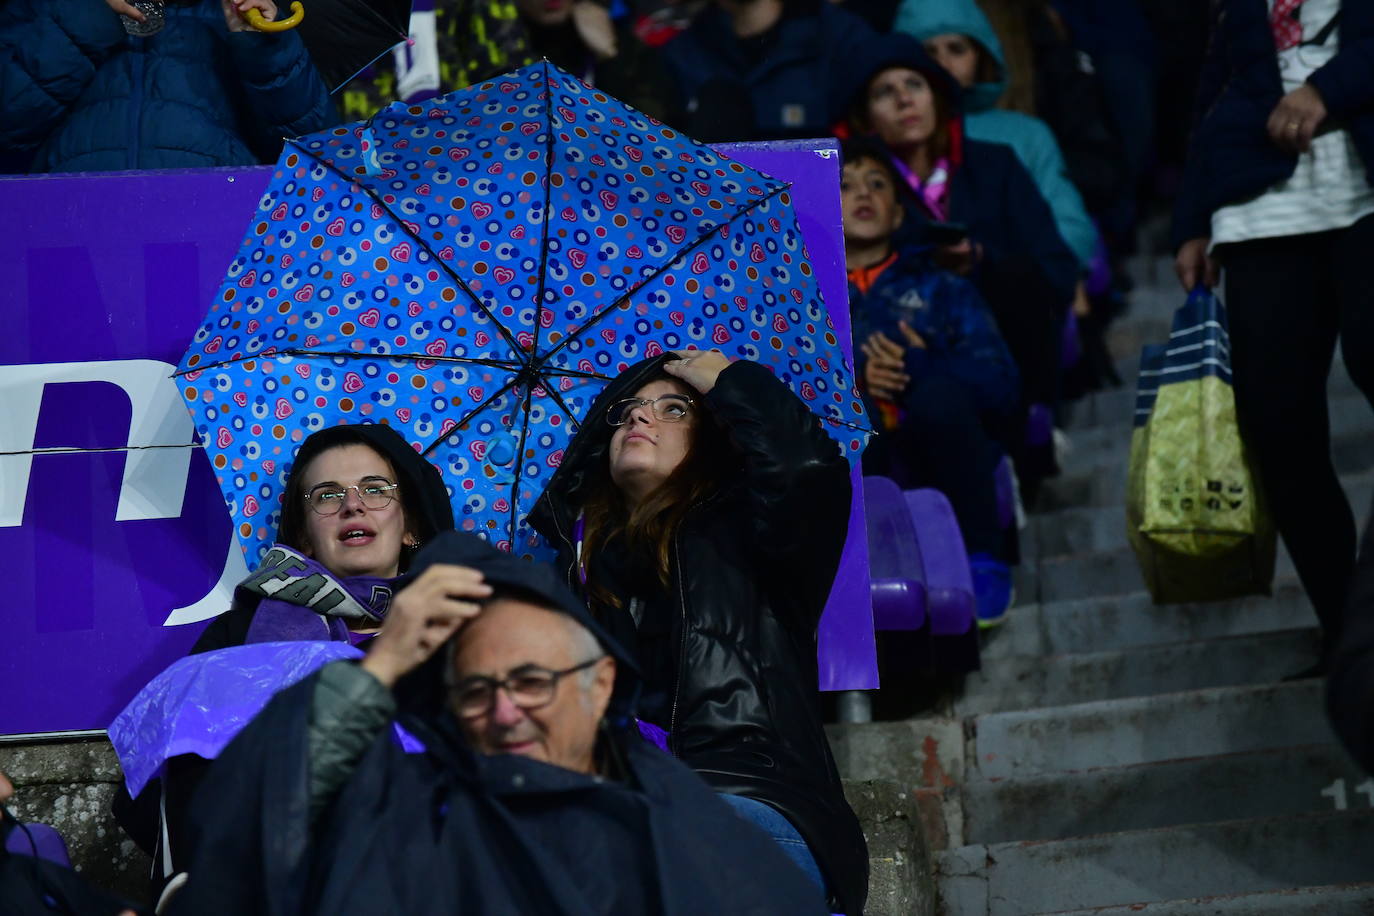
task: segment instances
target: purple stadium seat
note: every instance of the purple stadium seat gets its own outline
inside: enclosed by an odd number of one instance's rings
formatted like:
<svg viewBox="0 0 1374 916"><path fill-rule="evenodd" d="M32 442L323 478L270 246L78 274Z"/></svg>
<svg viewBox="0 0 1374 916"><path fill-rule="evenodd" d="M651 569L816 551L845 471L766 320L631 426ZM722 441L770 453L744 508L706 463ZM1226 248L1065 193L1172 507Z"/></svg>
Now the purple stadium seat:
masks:
<svg viewBox="0 0 1374 916"><path fill-rule="evenodd" d="M935 636L953 636L965 634L974 626L974 596L969 563L960 529L948 500L940 491L932 489L906 491L904 497L918 541L919 554L923 562L924 585L931 632Z"/></svg>
<svg viewBox="0 0 1374 916"><path fill-rule="evenodd" d="M876 630L919 630L926 624L927 616L924 566L916 532L902 492L894 481L884 477L866 476L863 482L869 553L874 626Z"/></svg>
<svg viewBox="0 0 1374 916"><path fill-rule="evenodd" d="M63 866L70 867L71 863L65 841L55 829L47 825L38 823L26 823L11 830L6 839L5 848L10 854L31 855L48 860Z"/></svg>
<svg viewBox="0 0 1374 916"><path fill-rule="evenodd" d="M1030 405L1027 419L1025 439L1027 446L1047 446L1052 442L1053 434L1053 413L1048 405L1038 403Z"/></svg>

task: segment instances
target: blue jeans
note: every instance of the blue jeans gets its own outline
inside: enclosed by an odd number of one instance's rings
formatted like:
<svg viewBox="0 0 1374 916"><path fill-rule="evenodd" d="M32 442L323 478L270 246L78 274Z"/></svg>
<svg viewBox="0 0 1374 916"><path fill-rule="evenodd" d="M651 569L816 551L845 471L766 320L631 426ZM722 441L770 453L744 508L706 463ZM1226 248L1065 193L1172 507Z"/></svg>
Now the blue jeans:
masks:
<svg viewBox="0 0 1374 916"><path fill-rule="evenodd" d="M823 895L828 895L824 878L816 861L802 836L786 817L767 804L751 798L723 793L718 796L733 808L738 815L759 827L771 837L788 857L809 877Z"/></svg>

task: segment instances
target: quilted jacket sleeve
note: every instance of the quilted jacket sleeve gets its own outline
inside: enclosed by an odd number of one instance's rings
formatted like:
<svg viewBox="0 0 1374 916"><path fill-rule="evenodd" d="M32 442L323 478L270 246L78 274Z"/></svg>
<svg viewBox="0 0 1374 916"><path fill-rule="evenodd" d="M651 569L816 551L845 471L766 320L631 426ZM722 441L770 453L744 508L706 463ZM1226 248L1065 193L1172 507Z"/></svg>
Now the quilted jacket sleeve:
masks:
<svg viewBox="0 0 1374 916"><path fill-rule="evenodd" d="M396 712L396 703L390 691L375 678L356 664L347 661L332 663L322 668L316 679L310 707L307 743L309 764L310 816L313 823L353 773L362 757Z"/></svg>
<svg viewBox="0 0 1374 916"><path fill-rule="evenodd" d="M0 19L0 146L11 151L31 151L41 145L89 84L98 69L126 38L118 17L103 3L86 0L9 0Z"/></svg>
<svg viewBox="0 0 1374 916"><path fill-rule="evenodd" d="M295 137L332 127L339 122L339 116L327 87L312 61L299 35L293 30L273 35L250 31L230 34L228 39L231 57L250 109L255 115L261 139L275 145L282 137Z"/></svg>

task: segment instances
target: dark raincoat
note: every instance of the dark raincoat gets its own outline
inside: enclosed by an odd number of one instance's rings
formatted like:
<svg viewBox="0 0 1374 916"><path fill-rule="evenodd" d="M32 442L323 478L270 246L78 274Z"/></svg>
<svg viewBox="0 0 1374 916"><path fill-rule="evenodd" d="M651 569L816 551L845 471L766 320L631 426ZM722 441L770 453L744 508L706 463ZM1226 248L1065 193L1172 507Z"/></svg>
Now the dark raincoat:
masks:
<svg viewBox="0 0 1374 916"><path fill-rule="evenodd" d="M689 512L674 540L671 590L646 596L637 642L647 688L643 716L668 731L673 751L719 792L757 799L780 811L802 835L829 884L838 911L861 914L867 890L868 860L863 833L845 797L818 714L816 633L846 539L851 496L849 464L814 414L767 367L742 360L725 369L704 399L741 459L738 474L721 482L717 494ZM575 586L571 532L591 469L605 464L612 430L602 419L609 404L632 395L669 357L658 357L631 366L610 383L589 409L590 420L567 448L559 469L531 512L530 521L559 551L559 566ZM623 632L623 624L606 613L613 632Z"/></svg>
<svg viewBox="0 0 1374 916"><path fill-rule="evenodd" d="M633 693L633 666L550 571L498 553L475 536L453 532L439 537L416 561L475 565L493 585L513 582L584 624L618 660L621 674L602 738L602 754L615 761L613 778L600 779L520 757L478 755L465 743L443 703L442 650L396 686L397 721L427 749L408 753L385 728L374 739L343 788L312 829L310 814L311 743L309 731L314 689L330 668L280 694L216 761L194 805L196 835L190 882L174 902L173 914L484 914L728 914L825 913L815 888L762 831L738 816L689 770L626 729Z"/></svg>

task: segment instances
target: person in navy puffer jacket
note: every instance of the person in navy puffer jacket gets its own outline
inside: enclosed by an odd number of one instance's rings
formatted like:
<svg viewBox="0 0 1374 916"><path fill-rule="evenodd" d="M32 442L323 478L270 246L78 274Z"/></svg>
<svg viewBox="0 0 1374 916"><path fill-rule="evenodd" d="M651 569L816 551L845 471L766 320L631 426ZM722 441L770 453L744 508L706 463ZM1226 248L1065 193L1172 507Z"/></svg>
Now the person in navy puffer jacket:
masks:
<svg viewBox="0 0 1374 916"><path fill-rule="evenodd" d="M326 86L295 30L270 35L251 29L240 14L252 5L274 19L277 10L269 0L174 0L165 7L166 27L148 38L127 35L116 12L129 9L118 0L8 0L0 26L0 145L13 157L26 157L29 172L65 172L227 166L275 161L284 136L297 136L333 126L339 120Z"/></svg>

